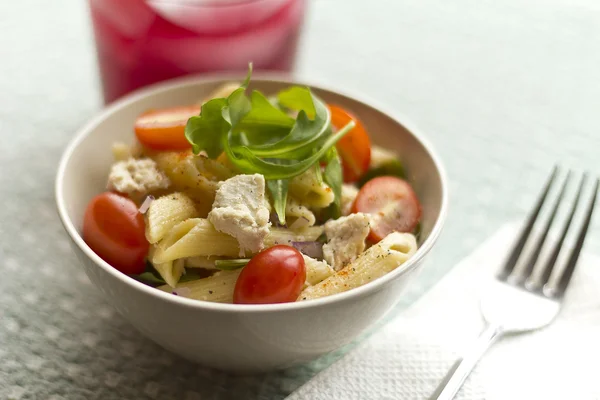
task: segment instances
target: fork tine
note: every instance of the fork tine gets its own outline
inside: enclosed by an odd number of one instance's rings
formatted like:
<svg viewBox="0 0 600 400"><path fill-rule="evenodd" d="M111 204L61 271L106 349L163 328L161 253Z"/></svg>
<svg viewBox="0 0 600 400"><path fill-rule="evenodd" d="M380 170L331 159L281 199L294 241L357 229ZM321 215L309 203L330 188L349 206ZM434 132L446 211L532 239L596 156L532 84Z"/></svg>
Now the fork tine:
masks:
<svg viewBox="0 0 600 400"><path fill-rule="evenodd" d="M569 230L571 224L580 200L581 195L587 179L587 175L585 173L580 181L579 187L575 198L568 217L563 227L559 240L554 247L543 269L540 279L540 283L542 288L547 284L551 276L554 267L562 246Z"/></svg>
<svg viewBox="0 0 600 400"><path fill-rule="evenodd" d="M544 229L533 251L527 261L525 269L522 276L524 281L531 279L533 270L540 253L547 238L547 236L554 221L558 210L570 180L571 171L568 171L563 183L561 190L554 204L551 214L546 222Z"/></svg>
<svg viewBox="0 0 600 400"><path fill-rule="evenodd" d="M555 166L542 191L533 210L528 219L510 255L506 261L498 277L499 279L504 280L511 274L527 241L532 229L550 189L556 177L559 168Z"/></svg>
<svg viewBox="0 0 600 400"><path fill-rule="evenodd" d="M559 282L554 292L554 297L559 297L563 296L571 279L584 242L594 209L600 180L596 179L591 200L588 205L586 212L585 219L581 228L580 228L575 247L571 251L567 264L563 272Z"/></svg>

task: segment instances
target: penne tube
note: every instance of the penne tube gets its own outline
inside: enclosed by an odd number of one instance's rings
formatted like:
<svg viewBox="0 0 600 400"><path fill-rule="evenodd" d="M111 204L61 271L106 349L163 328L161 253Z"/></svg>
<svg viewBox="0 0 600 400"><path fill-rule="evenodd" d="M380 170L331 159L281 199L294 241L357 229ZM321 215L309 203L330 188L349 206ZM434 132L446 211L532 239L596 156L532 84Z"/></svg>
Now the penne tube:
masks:
<svg viewBox="0 0 600 400"><path fill-rule="evenodd" d="M417 244L413 234L395 232L388 235L381 241L367 250L346 266L318 284L308 287L302 291L298 300L301 301L319 298L347 291L363 285L384 275L397 268L409 259L416 252Z"/></svg>
<svg viewBox="0 0 600 400"><path fill-rule="evenodd" d="M233 303L233 294L236 281L242 269L233 271L220 271L209 277L183 283L177 285L175 289L167 285L161 286L157 289L171 293L179 291L181 296L197 300L224 303Z"/></svg>
<svg viewBox="0 0 600 400"><path fill-rule="evenodd" d="M212 256L239 257L239 246L237 240L231 236L217 231L208 220L200 218L191 218L173 227L163 240L157 244L151 262L156 263L162 263L173 260L183 258L203 256L207 257ZM300 231L295 231L279 228L272 228L265 239L264 249L277 244L290 244L295 241L315 241L323 232L323 227L310 227Z"/></svg>

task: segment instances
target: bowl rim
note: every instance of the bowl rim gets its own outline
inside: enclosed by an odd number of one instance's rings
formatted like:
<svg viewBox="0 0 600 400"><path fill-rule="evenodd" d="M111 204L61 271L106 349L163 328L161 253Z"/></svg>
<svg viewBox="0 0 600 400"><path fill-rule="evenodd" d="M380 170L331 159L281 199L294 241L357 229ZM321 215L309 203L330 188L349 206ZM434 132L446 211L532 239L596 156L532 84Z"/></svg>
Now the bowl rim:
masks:
<svg viewBox="0 0 600 400"><path fill-rule="evenodd" d="M366 95L345 90L340 90L334 86L311 79L278 72L263 71L254 73L252 81L268 81L287 84L303 85L341 95L380 111L404 127L424 148L431 158L440 177L441 189L441 204L438 216L428 237L409 260L402 266L366 284L348 291L308 301L299 301L287 303L263 304L238 304L218 303L191 299L158 290L120 272L99 257L85 242L68 215L65 200L63 196L64 178L68 162L80 144L94 129L115 112L150 95L157 95L181 87L197 84L206 84L218 81L240 80L241 73L216 73L186 76L157 83L134 91L107 106L80 128L69 142L61 156L55 179L55 201L60 220L69 237L87 257L106 272L134 289L176 305L209 311L230 312L274 312L307 309L344 302L351 299L365 296L380 289L389 282L413 270L431 249L441 233L447 215L448 201L447 178L445 169L432 145L415 126L401 114L391 111Z"/></svg>

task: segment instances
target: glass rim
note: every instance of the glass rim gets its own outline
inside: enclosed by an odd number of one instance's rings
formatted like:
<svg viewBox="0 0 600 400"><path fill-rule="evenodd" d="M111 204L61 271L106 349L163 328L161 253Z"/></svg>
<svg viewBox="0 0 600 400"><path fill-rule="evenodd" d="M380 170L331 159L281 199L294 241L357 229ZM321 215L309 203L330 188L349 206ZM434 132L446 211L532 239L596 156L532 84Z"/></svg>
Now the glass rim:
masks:
<svg viewBox="0 0 600 400"><path fill-rule="evenodd" d="M176 6L193 7L227 8L229 7L254 4L259 3L278 2L295 1L293 0L181 0L177 1L169 0L143 0L147 3L154 3L160 5L164 5L171 4Z"/></svg>

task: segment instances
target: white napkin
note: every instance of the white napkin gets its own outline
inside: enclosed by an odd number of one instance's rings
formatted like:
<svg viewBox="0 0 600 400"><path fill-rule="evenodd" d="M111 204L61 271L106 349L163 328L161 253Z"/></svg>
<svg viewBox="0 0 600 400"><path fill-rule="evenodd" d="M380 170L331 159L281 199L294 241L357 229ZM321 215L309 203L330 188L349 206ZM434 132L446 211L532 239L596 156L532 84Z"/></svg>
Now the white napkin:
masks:
<svg viewBox="0 0 600 400"><path fill-rule="evenodd" d="M287 400L344 400L363 399L416 400L427 399L464 348L473 342L483 325L479 310L479 290L498 268L518 231L518 224L508 224L461 262L429 292L401 315L390 322L345 357L315 377L289 396ZM455 398L473 400L540 399L583 400L600 399L600 257L582 253L561 313L553 324L541 331L504 338L490 349Z"/></svg>

